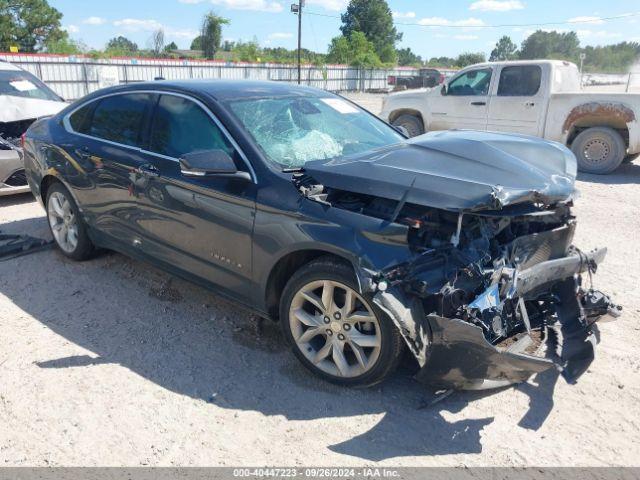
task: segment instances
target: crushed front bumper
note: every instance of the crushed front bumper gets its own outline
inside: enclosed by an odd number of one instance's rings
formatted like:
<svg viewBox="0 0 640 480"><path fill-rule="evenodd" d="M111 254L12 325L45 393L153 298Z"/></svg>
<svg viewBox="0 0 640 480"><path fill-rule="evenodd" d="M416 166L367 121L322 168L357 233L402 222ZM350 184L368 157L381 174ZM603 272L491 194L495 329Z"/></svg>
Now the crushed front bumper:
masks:
<svg viewBox="0 0 640 480"><path fill-rule="evenodd" d="M507 296L518 299L519 308L524 309L523 316L528 319L524 300L533 299L543 291L551 293L554 299L554 314L549 316L540 328L533 330L528 325L525 331L509 339L511 343L506 348L488 343L481 327L462 320L425 314L418 300L407 296L397 286L376 294L374 300L395 322L421 367L416 379L436 386L449 389L489 389L525 381L534 374L556 367L568 382L573 383L593 362L598 335L596 320L619 317L621 310L607 296L597 291L582 289L580 273L593 272L606 255L606 248L587 253L574 252L565 257L538 263L524 270L514 272Z"/></svg>

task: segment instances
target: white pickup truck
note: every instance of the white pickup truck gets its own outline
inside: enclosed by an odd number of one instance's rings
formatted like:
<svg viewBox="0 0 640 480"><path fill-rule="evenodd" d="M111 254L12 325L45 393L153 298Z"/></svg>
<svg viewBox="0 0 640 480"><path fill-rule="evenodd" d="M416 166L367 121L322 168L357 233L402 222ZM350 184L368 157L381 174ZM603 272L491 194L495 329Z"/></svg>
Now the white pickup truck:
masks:
<svg viewBox="0 0 640 480"><path fill-rule="evenodd" d="M415 90L391 94L384 101L381 117L393 125L405 128L412 137L428 131L452 129L466 129L511 132L536 136L562 143L570 147L576 156L580 171L599 174L611 173L625 160L640 152L640 94L622 93L587 93L581 90L579 71L575 64L563 61L540 60L536 61L493 62L474 65L459 71L440 88Z"/></svg>

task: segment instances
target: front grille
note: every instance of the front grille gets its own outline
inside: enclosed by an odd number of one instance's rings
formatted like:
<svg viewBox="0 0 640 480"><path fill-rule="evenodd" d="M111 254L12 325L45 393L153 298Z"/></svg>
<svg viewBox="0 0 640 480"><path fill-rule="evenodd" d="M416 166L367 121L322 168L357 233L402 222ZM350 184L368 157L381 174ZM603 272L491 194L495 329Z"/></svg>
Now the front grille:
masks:
<svg viewBox="0 0 640 480"><path fill-rule="evenodd" d="M6 185L13 187L17 187L24 186L28 185L26 177L25 170L23 169L18 171L17 171L10 176L5 182Z"/></svg>

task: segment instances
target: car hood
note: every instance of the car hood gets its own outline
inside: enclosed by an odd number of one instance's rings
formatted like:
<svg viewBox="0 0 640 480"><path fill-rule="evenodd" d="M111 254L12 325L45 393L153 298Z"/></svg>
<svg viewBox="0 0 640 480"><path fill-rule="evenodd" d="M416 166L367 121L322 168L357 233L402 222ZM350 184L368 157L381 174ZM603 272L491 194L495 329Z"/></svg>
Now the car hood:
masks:
<svg viewBox="0 0 640 480"><path fill-rule="evenodd" d="M549 205L569 199L575 191L576 161L572 153L563 145L528 136L470 131L446 131L425 134L402 143L381 148L355 156L310 162L305 165L305 172L326 187L453 211L498 210L510 205L526 203L541 203Z"/></svg>
<svg viewBox="0 0 640 480"><path fill-rule="evenodd" d="M8 95L0 95L0 122L4 123L34 119L44 116L56 114L68 105L67 103L55 101L30 98L17 97Z"/></svg>

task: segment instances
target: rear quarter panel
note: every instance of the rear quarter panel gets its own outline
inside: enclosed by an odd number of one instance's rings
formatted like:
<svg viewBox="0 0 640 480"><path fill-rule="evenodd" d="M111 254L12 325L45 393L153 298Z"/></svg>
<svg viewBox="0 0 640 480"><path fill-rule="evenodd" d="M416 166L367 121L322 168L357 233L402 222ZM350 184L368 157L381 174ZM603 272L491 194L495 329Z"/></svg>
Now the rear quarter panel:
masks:
<svg viewBox="0 0 640 480"><path fill-rule="evenodd" d="M573 128L577 126L613 126L617 128L627 127L629 134L629 153L640 153L640 125L639 121L640 109L640 95L625 93L612 93L594 94L577 92L579 93L560 93L551 95L548 110L544 138L566 144Z"/></svg>

